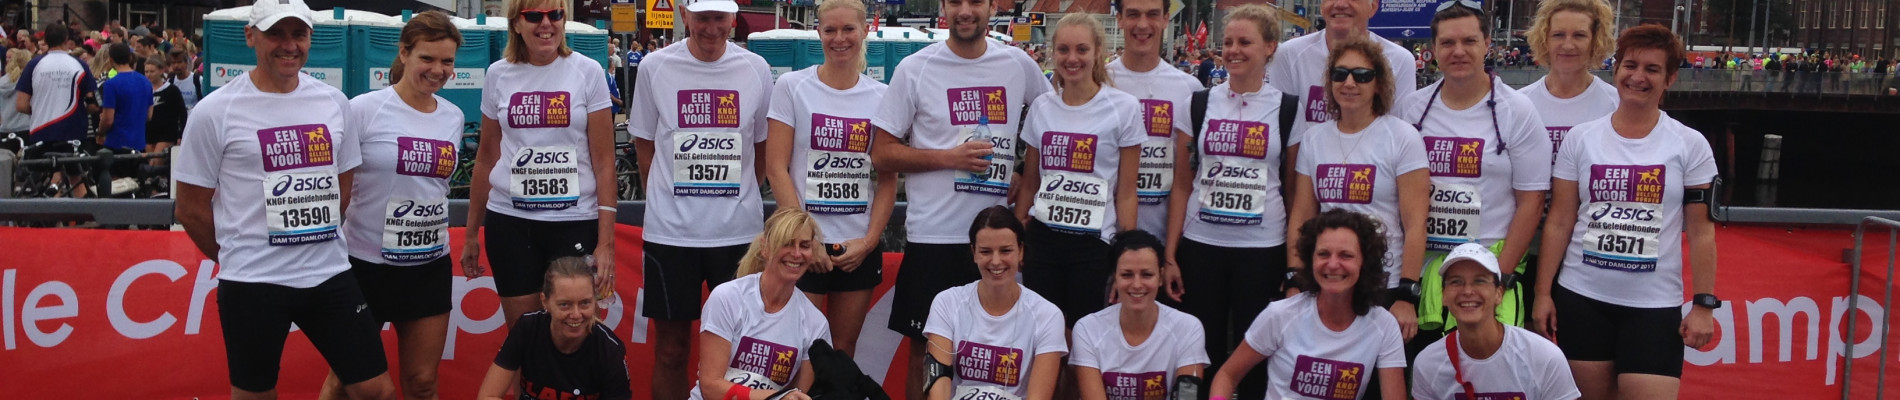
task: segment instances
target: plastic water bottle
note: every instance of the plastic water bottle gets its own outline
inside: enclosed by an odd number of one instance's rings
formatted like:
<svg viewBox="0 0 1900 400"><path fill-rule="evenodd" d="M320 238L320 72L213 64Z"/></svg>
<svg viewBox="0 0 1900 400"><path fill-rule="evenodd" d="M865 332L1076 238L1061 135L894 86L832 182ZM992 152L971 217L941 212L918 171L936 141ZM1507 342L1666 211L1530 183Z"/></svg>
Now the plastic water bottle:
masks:
<svg viewBox="0 0 1900 400"><path fill-rule="evenodd" d="M979 116L978 126L973 130L971 141L980 141L986 143L991 143L993 149L993 137L989 128L989 120L986 113ZM991 179L989 170L986 169L982 172L974 173L974 176L980 181L987 181ZM994 155L992 148L992 152L985 155L981 158L987 161L991 161Z"/></svg>

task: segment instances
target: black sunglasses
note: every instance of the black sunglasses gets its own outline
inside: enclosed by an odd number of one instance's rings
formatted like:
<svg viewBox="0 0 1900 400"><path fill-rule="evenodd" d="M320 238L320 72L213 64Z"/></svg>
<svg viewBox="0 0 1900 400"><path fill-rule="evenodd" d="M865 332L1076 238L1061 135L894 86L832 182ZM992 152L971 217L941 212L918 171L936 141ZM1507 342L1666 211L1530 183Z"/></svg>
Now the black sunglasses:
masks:
<svg viewBox="0 0 1900 400"><path fill-rule="evenodd" d="M564 10L560 9L549 9L547 10L522 10L519 14L525 22L536 24L541 23L544 18L549 18L555 21L563 21L565 16Z"/></svg>
<svg viewBox="0 0 1900 400"><path fill-rule="evenodd" d="M1343 67L1334 67L1330 72L1330 79L1334 82L1344 82L1350 74L1354 81L1362 84L1371 82L1376 76L1374 70L1365 68L1354 68L1350 69Z"/></svg>

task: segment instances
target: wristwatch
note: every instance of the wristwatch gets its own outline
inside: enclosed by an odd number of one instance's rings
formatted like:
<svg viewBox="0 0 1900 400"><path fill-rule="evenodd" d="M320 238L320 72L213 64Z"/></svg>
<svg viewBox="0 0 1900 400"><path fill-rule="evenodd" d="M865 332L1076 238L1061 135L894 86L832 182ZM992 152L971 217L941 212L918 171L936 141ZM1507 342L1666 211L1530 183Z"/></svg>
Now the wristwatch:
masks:
<svg viewBox="0 0 1900 400"><path fill-rule="evenodd" d="M1392 289L1392 293L1397 301L1405 301L1414 305L1418 304L1422 293L1422 285L1419 281L1407 278L1402 278L1398 286Z"/></svg>
<svg viewBox="0 0 1900 400"><path fill-rule="evenodd" d="M1705 293L1700 293L1693 296L1692 303L1695 306L1712 310L1721 308L1722 304L1721 300L1716 295Z"/></svg>

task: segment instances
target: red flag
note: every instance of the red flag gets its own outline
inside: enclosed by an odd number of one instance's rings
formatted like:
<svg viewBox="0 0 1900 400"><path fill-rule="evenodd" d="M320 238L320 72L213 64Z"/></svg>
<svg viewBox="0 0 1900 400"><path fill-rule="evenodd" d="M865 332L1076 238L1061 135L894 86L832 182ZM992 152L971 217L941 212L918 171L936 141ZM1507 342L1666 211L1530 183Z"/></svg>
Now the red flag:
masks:
<svg viewBox="0 0 1900 400"><path fill-rule="evenodd" d="M1195 40L1199 45L1196 47L1207 47L1207 40L1208 30L1205 21L1202 21L1197 28L1195 35Z"/></svg>

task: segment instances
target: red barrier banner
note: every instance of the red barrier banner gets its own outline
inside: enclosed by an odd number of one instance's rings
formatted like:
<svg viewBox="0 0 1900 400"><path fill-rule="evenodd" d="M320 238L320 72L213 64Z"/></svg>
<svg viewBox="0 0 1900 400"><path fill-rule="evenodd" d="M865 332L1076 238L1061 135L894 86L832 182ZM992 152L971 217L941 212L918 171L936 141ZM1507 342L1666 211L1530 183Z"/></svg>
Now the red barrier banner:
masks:
<svg viewBox="0 0 1900 400"><path fill-rule="evenodd" d="M214 291L216 265L202 257L182 232L0 228L0 338L5 338L0 363L0 398L63 398L222 399L230 394ZM1682 398L1839 398L1850 342L1854 356L1852 382L1855 398L1871 398L1879 375L1877 352L1884 337L1894 347L1900 339L1883 335L1889 323L1881 303L1886 292L1887 237L1869 237L1865 272L1852 278L1840 254L1852 246L1851 231L1746 227L1719 228L1720 260L1717 291L1728 303L1716 312L1716 342L1702 350L1690 349L1686 357ZM438 381L442 399L472 398L505 335L491 277L467 279L452 276L454 304ZM637 315L641 298L640 229L621 225L616 234L619 303L608 305L602 320L627 344L635 397L646 398L653 366L647 319ZM900 336L885 328L899 255L890 254L859 344L857 364L898 398L903 398L905 349ZM313 398L325 374L324 362L301 334L293 332L286 345L278 390L285 399ZM1887 354L1896 365L1887 372L1888 383L1900 385L1900 350ZM394 372L395 333L385 328L384 341ZM1861 299L1849 309L1848 284L1861 285ZM451 248L461 249L461 229L451 229ZM1859 318L1854 332L1847 332L1846 319ZM1884 397L1900 400L1899 386Z"/></svg>

